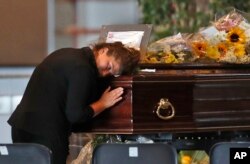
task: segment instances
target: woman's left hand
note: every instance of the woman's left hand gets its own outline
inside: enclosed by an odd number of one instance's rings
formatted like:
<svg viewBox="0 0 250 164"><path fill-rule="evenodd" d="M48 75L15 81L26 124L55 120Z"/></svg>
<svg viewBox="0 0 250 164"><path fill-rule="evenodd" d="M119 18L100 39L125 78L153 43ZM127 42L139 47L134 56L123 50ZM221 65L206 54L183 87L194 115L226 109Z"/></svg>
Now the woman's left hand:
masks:
<svg viewBox="0 0 250 164"><path fill-rule="evenodd" d="M103 104L104 108L108 108L114 105L119 101L122 100L121 94L122 95L123 93L123 88L121 87L116 88L112 90L111 91L111 87L108 87L104 92L99 100Z"/></svg>
<svg viewBox="0 0 250 164"><path fill-rule="evenodd" d="M114 105L121 100L122 100L122 96L121 95L123 94L124 90L122 87L114 88L116 89L111 90L111 87L108 87L104 92L99 100L92 104L91 105L91 106L95 112L95 115L99 114L99 113L108 108Z"/></svg>

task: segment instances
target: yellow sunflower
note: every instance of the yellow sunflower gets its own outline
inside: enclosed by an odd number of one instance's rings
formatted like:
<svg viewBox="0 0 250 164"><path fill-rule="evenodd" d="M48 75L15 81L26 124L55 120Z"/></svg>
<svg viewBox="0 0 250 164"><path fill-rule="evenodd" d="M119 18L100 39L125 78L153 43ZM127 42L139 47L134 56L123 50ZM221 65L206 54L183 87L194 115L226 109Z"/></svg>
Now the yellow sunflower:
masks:
<svg viewBox="0 0 250 164"><path fill-rule="evenodd" d="M192 158L188 155L183 155L181 158L181 164L191 164L192 162Z"/></svg>
<svg viewBox="0 0 250 164"><path fill-rule="evenodd" d="M237 43L240 44L238 43L244 44L246 41L246 36L244 30L242 30L242 29L238 27L233 27L235 28L230 29L228 33L227 34L227 42L235 44L236 43Z"/></svg>
<svg viewBox="0 0 250 164"><path fill-rule="evenodd" d="M235 56L237 56L239 58L243 57L245 54L245 48L244 44L234 44L234 52Z"/></svg>
<svg viewBox="0 0 250 164"><path fill-rule="evenodd" d="M220 58L220 54L216 46L210 46L208 47L207 48L207 52L206 56L212 59L216 60Z"/></svg>
<svg viewBox="0 0 250 164"><path fill-rule="evenodd" d="M208 43L206 42L192 42L192 45L191 45L193 49L195 54L199 57L205 56L206 54L207 49L208 45Z"/></svg>
<svg viewBox="0 0 250 164"><path fill-rule="evenodd" d="M225 43L221 42L222 43L218 43L217 46L218 52L220 53L221 57L224 57L226 54L228 50L228 47Z"/></svg>
<svg viewBox="0 0 250 164"><path fill-rule="evenodd" d="M148 62L151 63L159 63L159 62L156 57L150 57Z"/></svg>
<svg viewBox="0 0 250 164"><path fill-rule="evenodd" d="M164 61L164 63L178 63L178 61L175 56L171 53L167 54L167 55L163 57Z"/></svg>

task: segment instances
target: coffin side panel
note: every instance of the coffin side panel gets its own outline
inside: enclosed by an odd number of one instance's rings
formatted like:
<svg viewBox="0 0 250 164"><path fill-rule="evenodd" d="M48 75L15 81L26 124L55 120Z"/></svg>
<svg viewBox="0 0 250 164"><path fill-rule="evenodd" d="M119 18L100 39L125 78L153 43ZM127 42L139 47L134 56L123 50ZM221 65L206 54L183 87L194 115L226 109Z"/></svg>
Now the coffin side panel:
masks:
<svg viewBox="0 0 250 164"><path fill-rule="evenodd" d="M123 99L121 101L111 108L106 110L92 120L90 126L89 126L84 130L85 132L102 133L108 133L112 134L113 133L118 134L116 133L123 134L129 134L133 133L132 109L132 84L131 77L122 77L117 80L113 79L111 86L113 88L119 87L123 87L124 89L124 94L122 95Z"/></svg>
<svg viewBox="0 0 250 164"><path fill-rule="evenodd" d="M156 81L146 82L140 81L142 82L135 82L133 86L133 109L134 131L137 132L145 131L148 132L164 132L177 131L179 130L184 131L188 131L194 127L193 121L192 110L192 96L192 83L188 82L178 81L180 82L162 81ZM175 109L175 116L169 120L165 120L161 119L157 116L156 111L159 102L161 98L167 98L172 105Z"/></svg>
<svg viewBox="0 0 250 164"><path fill-rule="evenodd" d="M197 124L201 127L211 127L211 126L215 127L238 126L246 126L250 127L250 79L243 79L239 80L235 79L228 80L220 81L212 80L214 81L205 81L197 82L194 87L194 98L193 107L194 117Z"/></svg>

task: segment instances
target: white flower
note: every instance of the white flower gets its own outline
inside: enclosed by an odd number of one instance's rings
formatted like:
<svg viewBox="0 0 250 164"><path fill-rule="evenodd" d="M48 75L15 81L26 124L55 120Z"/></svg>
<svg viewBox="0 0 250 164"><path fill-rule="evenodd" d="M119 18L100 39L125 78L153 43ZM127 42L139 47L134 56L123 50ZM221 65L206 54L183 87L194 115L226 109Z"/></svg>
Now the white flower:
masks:
<svg viewBox="0 0 250 164"><path fill-rule="evenodd" d="M226 35L228 34L224 31L219 31L211 38L210 38L209 42L213 44L217 44L226 40Z"/></svg>
<svg viewBox="0 0 250 164"><path fill-rule="evenodd" d="M250 24L245 21L241 21L238 27L244 30L246 30L250 29Z"/></svg>
<svg viewBox="0 0 250 164"><path fill-rule="evenodd" d="M241 21L240 25L239 23L239 28L243 29L245 31L246 39L247 42L250 41L250 24L245 21Z"/></svg>
<svg viewBox="0 0 250 164"><path fill-rule="evenodd" d="M220 61L230 63L236 63L237 62L237 58L234 53L234 48L229 48L229 49L224 57L220 58Z"/></svg>

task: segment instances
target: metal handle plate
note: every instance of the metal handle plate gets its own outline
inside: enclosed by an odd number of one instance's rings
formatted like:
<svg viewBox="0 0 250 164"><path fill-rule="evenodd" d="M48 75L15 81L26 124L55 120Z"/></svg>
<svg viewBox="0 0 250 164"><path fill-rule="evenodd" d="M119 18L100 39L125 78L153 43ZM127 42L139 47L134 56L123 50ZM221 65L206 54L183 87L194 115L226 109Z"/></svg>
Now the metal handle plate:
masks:
<svg viewBox="0 0 250 164"><path fill-rule="evenodd" d="M171 104L167 98L161 98L158 104L158 106L156 112L157 116L161 119L166 120L168 120L174 117L175 115L175 109L173 105ZM164 113L164 115L161 114Z"/></svg>

